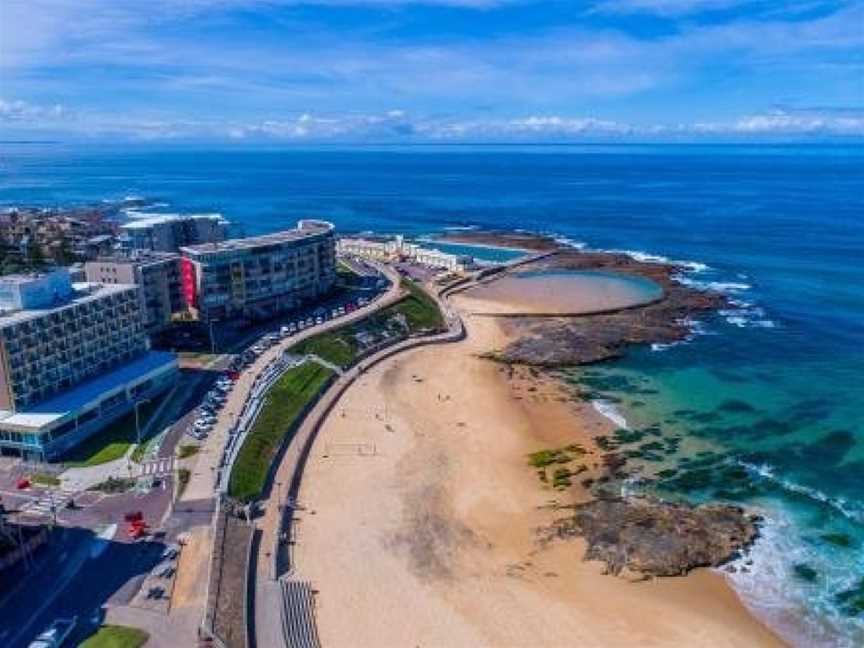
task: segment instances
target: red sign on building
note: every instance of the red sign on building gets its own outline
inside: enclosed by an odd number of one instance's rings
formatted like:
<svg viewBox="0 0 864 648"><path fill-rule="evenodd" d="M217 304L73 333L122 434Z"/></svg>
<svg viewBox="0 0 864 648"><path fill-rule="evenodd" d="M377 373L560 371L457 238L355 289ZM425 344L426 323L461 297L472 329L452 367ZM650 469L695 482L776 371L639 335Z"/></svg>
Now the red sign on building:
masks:
<svg viewBox="0 0 864 648"><path fill-rule="evenodd" d="M192 307L197 307L196 275L194 264L188 259L184 257L181 260L181 274L182 290L187 306Z"/></svg>

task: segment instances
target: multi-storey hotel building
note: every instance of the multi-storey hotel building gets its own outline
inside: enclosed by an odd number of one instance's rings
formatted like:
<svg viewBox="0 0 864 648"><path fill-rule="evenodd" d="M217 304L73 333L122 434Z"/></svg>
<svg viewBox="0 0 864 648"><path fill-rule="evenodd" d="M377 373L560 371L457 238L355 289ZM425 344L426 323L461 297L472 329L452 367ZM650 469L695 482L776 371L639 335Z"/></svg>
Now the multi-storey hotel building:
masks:
<svg viewBox="0 0 864 648"><path fill-rule="evenodd" d="M49 274L0 277L0 449L52 459L130 410L136 402L155 395L172 385L177 375L177 362L172 354L151 351L142 319L139 287L123 284L72 284L67 271L57 271Z"/></svg>
<svg viewBox="0 0 864 648"><path fill-rule="evenodd" d="M202 320L211 321L237 318L266 319L296 307L329 291L335 282L336 272L334 226L328 222L313 220L302 220L296 229L260 236L181 248L181 270L184 294L188 305L197 312Z"/></svg>
<svg viewBox="0 0 864 648"><path fill-rule="evenodd" d="M180 258L179 254L149 252L137 254L130 258L120 257L110 257L89 261L85 265L86 281L103 284L134 284L139 286L142 314L144 325L149 333L156 333L166 328L171 323L173 315L185 310L180 273Z"/></svg>

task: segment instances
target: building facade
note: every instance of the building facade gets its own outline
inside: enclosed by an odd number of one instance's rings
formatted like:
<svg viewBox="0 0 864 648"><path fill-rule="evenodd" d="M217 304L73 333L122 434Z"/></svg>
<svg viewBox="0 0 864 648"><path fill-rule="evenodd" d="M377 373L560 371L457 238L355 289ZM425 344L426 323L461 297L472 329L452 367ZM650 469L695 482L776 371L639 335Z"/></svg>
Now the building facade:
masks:
<svg viewBox="0 0 864 648"><path fill-rule="evenodd" d="M182 247L181 275L186 302L204 321L211 321L240 318L267 319L303 304L330 291L336 279L334 225L323 221L302 220L296 229L255 237L231 240L216 244Z"/></svg>
<svg viewBox="0 0 864 648"><path fill-rule="evenodd" d="M127 252L134 251L176 252L183 246L220 242L226 240L229 224L220 214L192 214L188 215L170 214L139 216L122 225L120 241L122 249Z"/></svg>
<svg viewBox="0 0 864 648"><path fill-rule="evenodd" d="M338 240L337 249L340 254L387 262L396 261L409 261L434 268L438 268L452 272L465 272L475 267L474 259L469 256L452 254L432 248L425 248L415 243L406 242L401 234L389 239L375 239L352 237L343 237Z"/></svg>
<svg viewBox="0 0 864 648"><path fill-rule="evenodd" d="M0 291L0 418L0 449L12 449L46 458L54 457L130 410L138 399L164 391L177 377L177 364L173 355L151 352L142 319L139 287L125 284L72 284L66 271L59 271L44 275L3 277L4 291Z"/></svg>
<svg viewBox="0 0 864 648"><path fill-rule="evenodd" d="M139 286L143 322L146 330L150 333L160 332L170 324L174 315L185 310L181 279L181 259L178 254L149 252L138 254L130 258L121 257L103 258L87 262L85 266L86 281L104 284L134 284Z"/></svg>

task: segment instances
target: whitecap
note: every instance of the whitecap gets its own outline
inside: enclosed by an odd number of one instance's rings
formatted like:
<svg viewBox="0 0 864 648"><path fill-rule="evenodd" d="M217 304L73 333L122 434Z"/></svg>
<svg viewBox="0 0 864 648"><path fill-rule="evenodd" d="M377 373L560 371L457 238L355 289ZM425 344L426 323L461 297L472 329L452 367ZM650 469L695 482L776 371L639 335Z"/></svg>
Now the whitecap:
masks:
<svg viewBox="0 0 864 648"><path fill-rule="evenodd" d="M860 523L864 523L864 511L853 505L843 498L830 496L815 488L797 483L776 474L776 468L768 464L755 464L739 460L736 463L746 470L752 476L768 481L786 491L804 497L832 508L848 519Z"/></svg>
<svg viewBox="0 0 864 648"><path fill-rule="evenodd" d="M753 546L745 555L730 563L725 575L748 606L791 645L809 648L823 647L848 648L859 645L851 637L862 630L853 628L858 622L840 617L835 609L833 598L836 592L851 586L858 580L856 569L830 562L802 539L795 523L781 510L759 511L763 518L759 537ZM793 573L797 563L813 566L822 576L820 585L805 584Z"/></svg>
<svg viewBox="0 0 864 648"><path fill-rule="evenodd" d="M611 401L603 399L596 399L591 401L594 409L600 414L615 424L618 428L629 429L628 423L625 417Z"/></svg>
<svg viewBox="0 0 864 648"><path fill-rule="evenodd" d="M563 246L575 249L582 250L586 248L586 243L564 236L557 236L552 240L556 243Z"/></svg>
<svg viewBox="0 0 864 648"><path fill-rule="evenodd" d="M680 273L672 274L672 279L681 284L699 290L704 291L717 292L727 294L734 294L746 291L752 288L750 284L742 282L722 281L706 281L698 280Z"/></svg>
<svg viewBox="0 0 864 648"><path fill-rule="evenodd" d="M665 256L636 250L618 249L612 249L610 250L601 250L610 253L623 254L639 262L656 264L671 265L683 268L686 272L699 273L709 270L710 266L701 262L689 260L681 260L671 259Z"/></svg>

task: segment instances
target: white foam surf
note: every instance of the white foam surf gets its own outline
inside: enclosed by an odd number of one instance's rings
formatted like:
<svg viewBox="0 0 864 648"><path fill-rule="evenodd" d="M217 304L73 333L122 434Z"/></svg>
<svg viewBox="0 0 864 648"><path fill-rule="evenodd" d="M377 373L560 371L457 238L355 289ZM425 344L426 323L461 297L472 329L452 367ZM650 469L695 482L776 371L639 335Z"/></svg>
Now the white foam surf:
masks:
<svg viewBox="0 0 864 648"><path fill-rule="evenodd" d="M596 399L591 401L593 408L600 414L615 424L618 428L629 429L628 423L626 419L618 409L615 404L610 401L603 399Z"/></svg>
<svg viewBox="0 0 864 648"><path fill-rule="evenodd" d="M736 462L753 477L767 481L788 492L793 493L832 508L851 521L860 523L864 523L864 512L843 498L830 496L815 488L797 483L778 475L775 467L768 464L754 464L740 460Z"/></svg>
<svg viewBox="0 0 864 648"><path fill-rule="evenodd" d="M639 262L666 265L672 265L681 268L690 273L701 273L709 270L710 266L701 262L689 260L680 260L674 259L661 255L636 250L620 249L611 249L609 250L602 250L610 253L623 254Z"/></svg>
<svg viewBox="0 0 864 648"><path fill-rule="evenodd" d="M574 249L583 250L586 248L587 244L584 242L580 241L564 236L555 236L553 239L557 244Z"/></svg>
<svg viewBox="0 0 864 648"><path fill-rule="evenodd" d="M745 282L698 280L683 274L677 273L672 275L672 279L681 284L701 291L716 292L726 294L736 294L752 289L751 285Z"/></svg>
<svg viewBox="0 0 864 648"><path fill-rule="evenodd" d="M864 622L844 617L838 613L833 600L837 592L854 586L860 579L858 566L835 561L819 554L801 538L797 525L781 510L759 511L763 518L759 538L747 554L729 564L723 571L746 605L792 646L803 648L852 648L862 645L858 642L864 635ZM806 565L817 572L819 578L813 583L803 581L795 572L796 565Z"/></svg>

